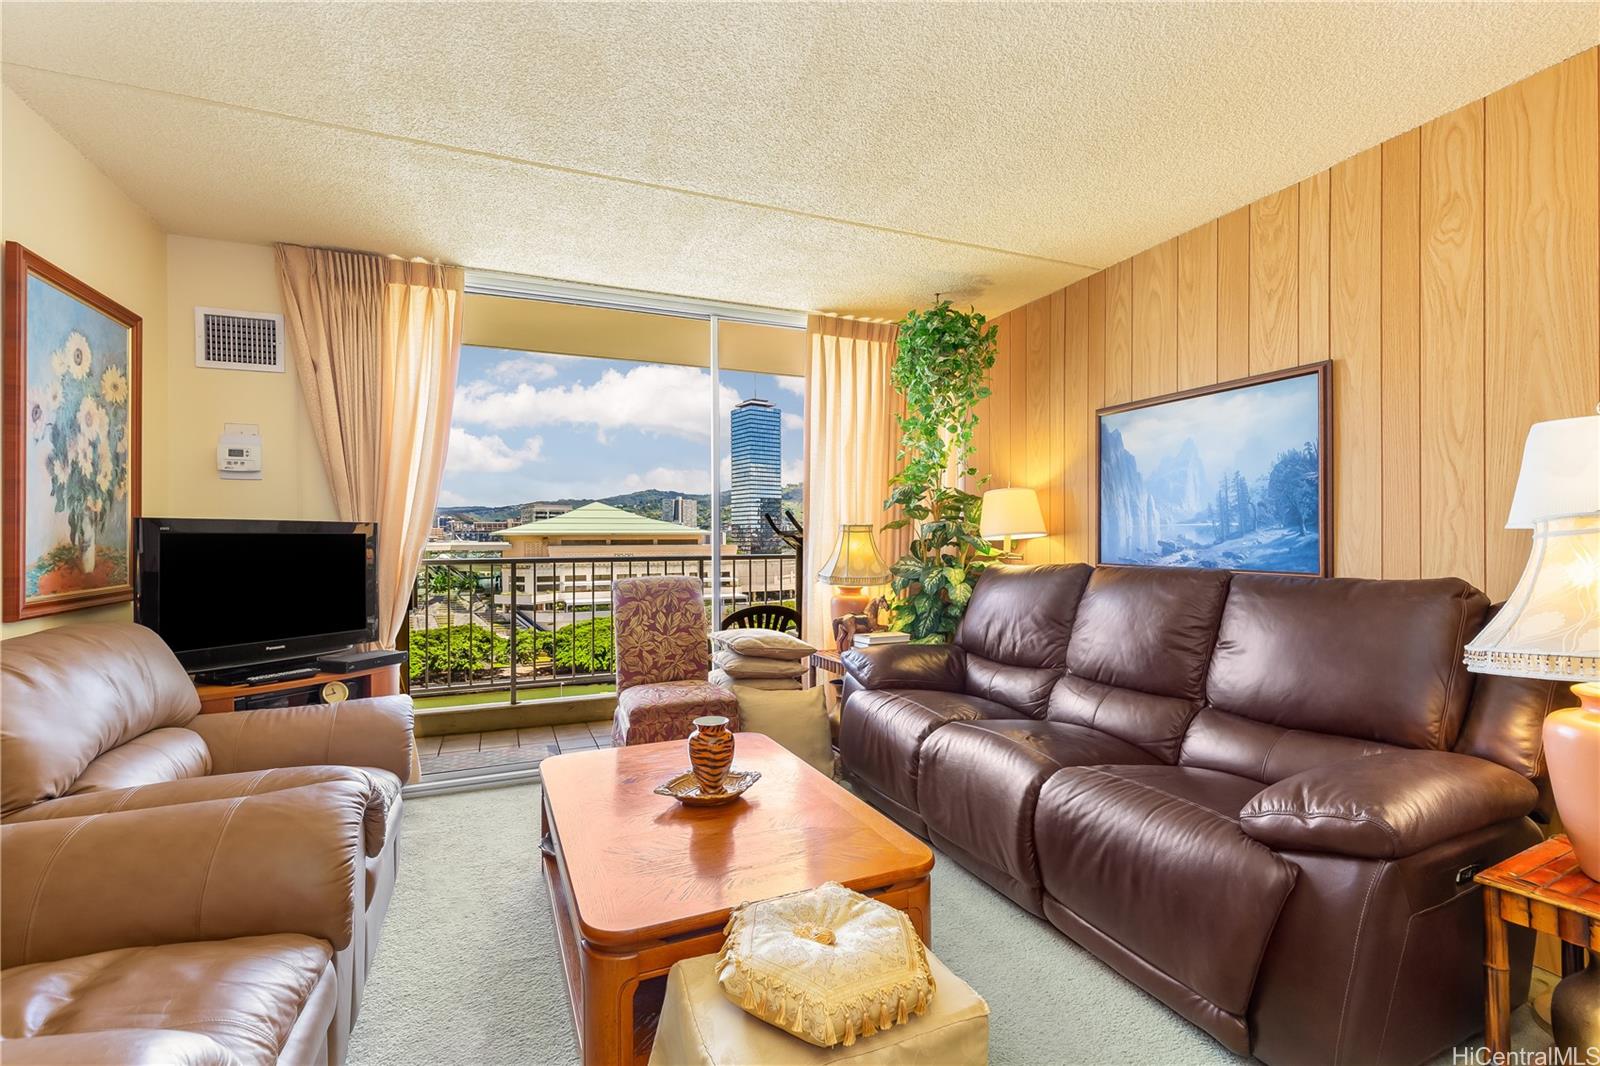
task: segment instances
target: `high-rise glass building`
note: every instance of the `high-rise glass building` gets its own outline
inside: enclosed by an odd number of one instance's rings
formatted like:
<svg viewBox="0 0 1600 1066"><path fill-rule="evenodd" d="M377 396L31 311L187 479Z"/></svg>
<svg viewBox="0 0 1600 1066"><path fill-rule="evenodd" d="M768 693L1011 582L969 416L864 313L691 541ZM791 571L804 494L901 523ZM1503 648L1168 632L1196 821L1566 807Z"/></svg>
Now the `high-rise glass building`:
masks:
<svg viewBox="0 0 1600 1066"><path fill-rule="evenodd" d="M781 512L782 482L782 413L776 405L764 399L748 399L734 406L731 412L731 457L730 538L745 550L765 550L774 546L776 539L763 521L763 513L778 517Z"/></svg>

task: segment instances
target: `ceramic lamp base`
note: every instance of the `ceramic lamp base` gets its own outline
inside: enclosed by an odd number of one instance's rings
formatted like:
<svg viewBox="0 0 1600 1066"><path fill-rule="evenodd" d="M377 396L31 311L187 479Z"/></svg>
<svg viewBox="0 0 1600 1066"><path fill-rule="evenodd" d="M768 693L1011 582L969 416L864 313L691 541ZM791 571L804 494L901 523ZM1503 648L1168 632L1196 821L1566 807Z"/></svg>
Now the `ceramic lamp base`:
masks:
<svg viewBox="0 0 1600 1066"><path fill-rule="evenodd" d="M1552 790L1561 819L1581 869L1591 879L1600 880L1600 684L1588 683L1573 686L1572 691L1581 701L1580 707L1557 711L1546 717L1543 728L1544 747Z"/></svg>
<svg viewBox="0 0 1600 1066"><path fill-rule="evenodd" d="M832 619L865 613L870 600L860 587L840 586L830 600L830 610Z"/></svg>

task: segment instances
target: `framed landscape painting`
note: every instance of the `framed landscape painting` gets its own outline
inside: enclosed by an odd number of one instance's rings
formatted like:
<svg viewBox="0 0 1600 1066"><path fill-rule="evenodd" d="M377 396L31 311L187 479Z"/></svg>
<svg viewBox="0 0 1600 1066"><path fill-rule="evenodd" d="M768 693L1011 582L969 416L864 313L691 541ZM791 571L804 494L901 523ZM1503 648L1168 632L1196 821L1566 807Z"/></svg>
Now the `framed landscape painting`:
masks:
<svg viewBox="0 0 1600 1066"><path fill-rule="evenodd" d="M1329 472L1330 362L1321 362L1099 410L1098 414L1099 563L1208 568L1327 577L1330 571L1331 532Z"/></svg>
<svg viewBox="0 0 1600 1066"><path fill-rule="evenodd" d="M13 241L5 245L4 428L4 620L9 621L131 599L132 534L139 500L141 318Z"/></svg>

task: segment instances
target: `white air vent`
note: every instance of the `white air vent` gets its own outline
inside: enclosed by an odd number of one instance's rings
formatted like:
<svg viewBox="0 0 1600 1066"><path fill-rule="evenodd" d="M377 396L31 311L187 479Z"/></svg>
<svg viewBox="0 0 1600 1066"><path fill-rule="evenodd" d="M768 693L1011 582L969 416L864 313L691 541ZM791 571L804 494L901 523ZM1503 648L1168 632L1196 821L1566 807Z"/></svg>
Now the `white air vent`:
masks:
<svg viewBox="0 0 1600 1066"><path fill-rule="evenodd" d="M196 307L195 312L196 366L251 371L284 372L283 316L278 314L224 310Z"/></svg>

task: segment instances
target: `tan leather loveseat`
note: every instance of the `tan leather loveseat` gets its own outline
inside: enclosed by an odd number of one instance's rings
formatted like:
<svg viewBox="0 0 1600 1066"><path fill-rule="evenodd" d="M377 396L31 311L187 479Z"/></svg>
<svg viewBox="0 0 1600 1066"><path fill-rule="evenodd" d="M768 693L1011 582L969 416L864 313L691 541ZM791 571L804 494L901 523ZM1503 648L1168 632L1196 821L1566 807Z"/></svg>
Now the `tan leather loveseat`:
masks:
<svg viewBox="0 0 1600 1066"><path fill-rule="evenodd" d="M412 712L408 696L201 717L194 687L168 648L150 631L131 623L68 626L5 641L0 648L0 1030L4 1061L338 1062L342 1060L395 876L401 785L413 765Z"/></svg>

